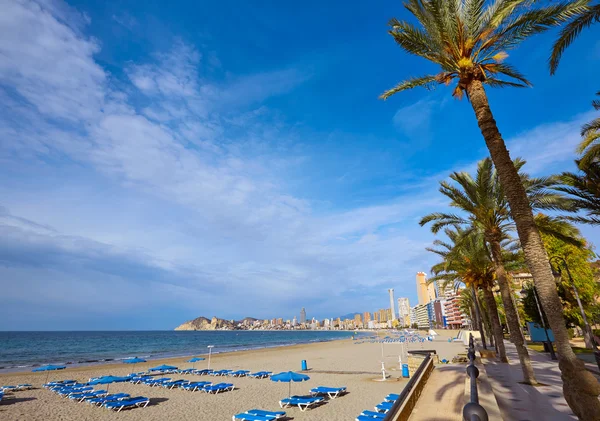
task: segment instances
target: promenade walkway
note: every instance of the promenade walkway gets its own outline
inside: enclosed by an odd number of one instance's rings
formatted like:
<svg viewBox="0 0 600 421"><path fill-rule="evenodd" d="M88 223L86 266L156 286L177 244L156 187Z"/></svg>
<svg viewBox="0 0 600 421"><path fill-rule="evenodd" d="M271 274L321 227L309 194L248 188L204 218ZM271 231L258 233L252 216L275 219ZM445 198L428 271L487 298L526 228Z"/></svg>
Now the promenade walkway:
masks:
<svg viewBox="0 0 600 421"><path fill-rule="evenodd" d="M493 389L504 420L533 421L541 420L558 421L577 420L563 397L561 377L557 362L550 360L549 355L530 350L529 352L537 379L543 386L533 387L519 383L522 379L522 374L516 349L512 343L505 341L505 345L509 364L500 363L494 360L484 360L484 365Z"/></svg>
<svg viewBox="0 0 600 421"><path fill-rule="evenodd" d="M505 346L509 363L505 364L491 359L482 359L483 364L477 364L481 371L480 382L480 403L487 409L496 407L490 414L490 420L521 421L573 421L577 420L565 401L562 391L562 382L557 362L550 360L548 355L530 350L530 355L537 379L543 385L535 387L521 384L522 374L515 345L505 340ZM408 421L462 421L462 408L466 401L465 394L465 365L439 365L432 373Z"/></svg>

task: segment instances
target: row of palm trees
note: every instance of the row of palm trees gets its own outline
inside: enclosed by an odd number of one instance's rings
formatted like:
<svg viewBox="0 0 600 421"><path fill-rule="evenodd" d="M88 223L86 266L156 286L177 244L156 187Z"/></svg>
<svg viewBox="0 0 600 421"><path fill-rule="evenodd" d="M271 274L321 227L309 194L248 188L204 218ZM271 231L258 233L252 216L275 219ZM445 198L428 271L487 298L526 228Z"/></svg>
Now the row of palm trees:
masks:
<svg viewBox="0 0 600 421"><path fill-rule="evenodd" d="M525 261L534 279L536 289L555 337L565 399L578 418L586 420L600 420L600 384L576 357L571 347L549 261L534 214L534 209L552 209L554 197L548 203L541 199L541 193L547 193L542 186L537 195L527 183L529 178L519 173L520 161L512 161L490 108L485 87L528 87L532 84L514 67L504 62L507 50L514 49L525 39L554 27L564 26L552 51L549 70L554 74L565 50L583 29L600 19L600 5L584 0L546 2L531 0L406 0L404 6L417 20L417 25L391 18L389 33L404 51L426 59L440 67L439 73L414 77L400 83L380 96L385 99L399 92L418 87L432 88L440 84L448 85L456 81L452 95L459 98L466 94L473 109L481 132L490 153L491 161L481 163L475 180L464 174L453 174L454 180L461 188L442 184L442 190L456 206L465 208L467 217L441 214L424 218L423 224L430 223L439 230L446 225L458 236L479 239L485 247L493 273L500 287L512 340L516 345L526 381L532 384L536 382L518 323L506 272L502 243L511 240L508 234L516 230ZM590 161L581 163L580 174L563 175L564 190L575 198L571 205L575 209L589 210L591 203L598 205L598 185L590 187L590 181L600 173L594 157ZM592 139L583 149L600 155L599 138L592 134ZM586 216L593 224L598 222L598 207ZM482 192L489 196L486 200L473 201ZM589 133L598 133L598 124L592 123ZM481 202L488 208L488 213L473 205ZM497 345L500 338L494 328ZM450 275L457 268L447 268ZM483 179L479 184L479 171ZM444 253L452 250L437 250Z"/></svg>

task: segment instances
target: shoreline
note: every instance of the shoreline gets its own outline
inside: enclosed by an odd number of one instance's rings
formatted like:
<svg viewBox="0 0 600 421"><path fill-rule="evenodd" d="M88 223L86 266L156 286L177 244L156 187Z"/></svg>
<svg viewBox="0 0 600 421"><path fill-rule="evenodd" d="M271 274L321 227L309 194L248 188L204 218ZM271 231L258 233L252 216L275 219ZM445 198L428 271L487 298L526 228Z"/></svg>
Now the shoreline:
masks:
<svg viewBox="0 0 600 421"><path fill-rule="evenodd" d="M180 361L187 364L186 360L196 356L207 357L209 352L201 353L171 356L162 356L155 358L149 357L145 363L139 363L134 365L121 362L130 357L117 358L110 360L100 361L96 362L63 364L67 367L62 370L51 371L50 374L55 373L76 372L92 368L96 369L101 368L124 368L129 367L132 371L142 365L158 365L167 361ZM319 341L305 342L290 344L254 347L245 349L236 349L224 351L213 351L211 359L215 359L215 356L236 354L237 355L244 355L263 350L292 349L309 345L313 345L343 341L350 341L350 338L338 338L336 339L328 339ZM34 374L33 369L47 363L28 366L30 370L19 370L26 367L5 368L0 370L0 378L10 376Z"/></svg>

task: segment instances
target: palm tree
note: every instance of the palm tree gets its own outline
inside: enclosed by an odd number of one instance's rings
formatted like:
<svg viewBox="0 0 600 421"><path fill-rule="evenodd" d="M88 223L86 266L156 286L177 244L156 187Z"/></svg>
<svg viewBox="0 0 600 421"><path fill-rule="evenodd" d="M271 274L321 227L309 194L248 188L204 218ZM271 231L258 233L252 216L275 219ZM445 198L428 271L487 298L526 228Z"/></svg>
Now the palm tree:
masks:
<svg viewBox="0 0 600 421"><path fill-rule="evenodd" d="M580 169L580 174L565 172L560 176L561 185L554 189L565 193L571 202L573 211L584 211L588 215L582 216L566 216L565 218L574 222L596 225L600 225L600 162L594 162Z"/></svg>
<svg viewBox="0 0 600 421"><path fill-rule="evenodd" d="M451 283L457 288L463 283L474 290L479 289L483 290L488 316L491 321L493 334L501 361L508 362L503 341L503 334L492 289L495 277L494 268L485 244L483 232L474 230L465 230L457 226L446 228L444 232L449 239L450 243L435 239L434 244L439 247L426 249L441 256L443 260L432 267L433 277L429 278L429 282L440 281L444 288Z"/></svg>
<svg viewBox="0 0 600 421"><path fill-rule="evenodd" d="M569 338L562 314L562 306L555 287L551 269L526 193L492 114L484 86L497 87L530 87L530 82L516 69L502 62L506 55L505 50L513 48L531 36L561 24L573 17L588 10L588 0L568 1L542 6L530 0L496 0L489 3L484 0L406 0L405 7L416 17L420 27L395 19L390 20L390 33L398 45L407 52L427 59L441 67L440 73L416 77L400 83L380 96L385 99L399 92L418 87L432 88L437 84L450 84L454 79L458 82L452 94L460 98L465 91L471 104L510 205L510 211L515 222L527 264L534 278L540 299L549 316L549 322L555 336L563 380L565 398L576 415L585 419L600 419L600 385L577 358L569 345Z"/></svg>
<svg viewBox="0 0 600 421"><path fill-rule="evenodd" d="M420 226L432 222L432 232L436 233L443 227L460 225L483 231L485 237L485 241L489 246L505 310L511 338L517 349L523 372L525 384L537 384L520 326L517 311L512 298L512 291L504 264L502 242L510 239L509 233L515 229L510 215L508 203L491 160L487 158L478 163L477 173L475 179L468 172L453 172L450 177L456 185L443 181L439 191L450 199L450 205L466 213L467 217L444 213L433 213L421 218ZM524 174L519 174L526 189L530 201L534 207L553 208L561 203L561 197L557 194L548 193L546 189L554 184L553 178L531 178ZM526 163L518 159L514 165L519 169Z"/></svg>
<svg viewBox="0 0 600 421"><path fill-rule="evenodd" d="M553 76L556 71L563 53L575 40L582 30L590 26L594 23L600 22L600 3L595 5L587 7L561 30L559 37L553 46L550 61L550 71Z"/></svg>

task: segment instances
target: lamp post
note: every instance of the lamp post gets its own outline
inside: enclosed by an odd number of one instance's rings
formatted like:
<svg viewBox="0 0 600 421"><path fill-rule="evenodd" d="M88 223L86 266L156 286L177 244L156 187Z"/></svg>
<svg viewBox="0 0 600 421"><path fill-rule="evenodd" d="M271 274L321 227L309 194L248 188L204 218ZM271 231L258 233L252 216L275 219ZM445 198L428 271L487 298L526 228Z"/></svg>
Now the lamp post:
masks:
<svg viewBox="0 0 600 421"><path fill-rule="evenodd" d="M207 370L208 369L210 369L210 365L212 349L213 347L214 349L214 345L210 345L206 347L209 349L208 364Z"/></svg>
<svg viewBox="0 0 600 421"><path fill-rule="evenodd" d="M532 287L534 297L540 318L545 334L551 357L552 360L557 360L551 340L550 340L546 324L544 319L544 315L538 299L537 292L533 283ZM524 294L525 290L522 290L521 293Z"/></svg>
<svg viewBox="0 0 600 421"><path fill-rule="evenodd" d="M591 347L594 352L597 365L600 369L600 352L595 343L593 332L589 324L576 286L573 280L570 270L566 261L562 256L554 256L549 259L551 265L552 271L556 281L559 282L561 278L561 263L563 264L568 276L568 280L574 292L582 317L584 324L584 328L588 336L590 343L585 345ZM555 260L557 269L555 270L552 264Z"/></svg>

